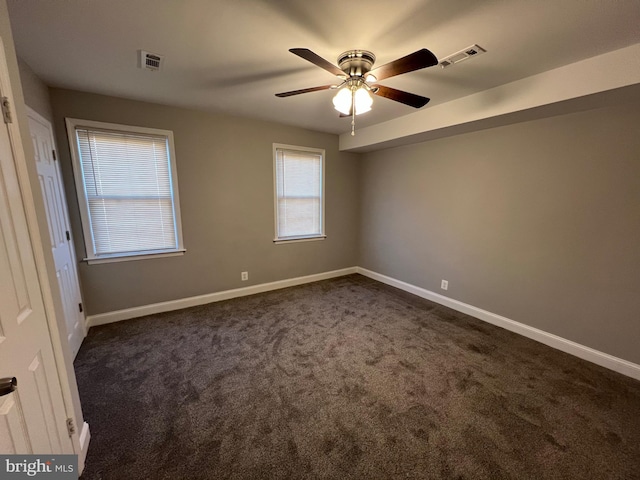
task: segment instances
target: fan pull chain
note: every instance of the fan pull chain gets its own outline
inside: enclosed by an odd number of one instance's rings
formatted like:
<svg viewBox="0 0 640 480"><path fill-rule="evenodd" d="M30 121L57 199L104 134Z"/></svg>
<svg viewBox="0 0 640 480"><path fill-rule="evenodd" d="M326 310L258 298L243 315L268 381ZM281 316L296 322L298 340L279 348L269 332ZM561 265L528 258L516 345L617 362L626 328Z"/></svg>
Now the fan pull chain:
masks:
<svg viewBox="0 0 640 480"><path fill-rule="evenodd" d="M355 114L356 116L355 109L355 93L356 89L352 87L352 100L351 111L352 115L351 130L351 136L355 136Z"/></svg>

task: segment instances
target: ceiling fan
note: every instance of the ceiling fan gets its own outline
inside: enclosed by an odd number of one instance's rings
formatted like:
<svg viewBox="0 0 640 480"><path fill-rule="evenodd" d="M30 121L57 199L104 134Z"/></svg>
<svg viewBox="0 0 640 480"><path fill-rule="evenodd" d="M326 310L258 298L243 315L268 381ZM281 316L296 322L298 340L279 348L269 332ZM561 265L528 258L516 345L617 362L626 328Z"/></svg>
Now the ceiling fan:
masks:
<svg viewBox="0 0 640 480"><path fill-rule="evenodd" d="M334 107L344 116L352 116L352 129L351 134L355 135L355 116L371 110L372 100L370 93L380 96L417 108L421 108L429 102L429 98L374 83L381 80L439 64L438 60L432 52L425 48L374 69L371 68L375 62L375 54L365 50L350 50L343 53L338 57L338 67L306 48L292 48L290 52L337 76L342 82L336 85L325 85L275 94L280 98L306 93L331 89L339 90L333 100Z"/></svg>

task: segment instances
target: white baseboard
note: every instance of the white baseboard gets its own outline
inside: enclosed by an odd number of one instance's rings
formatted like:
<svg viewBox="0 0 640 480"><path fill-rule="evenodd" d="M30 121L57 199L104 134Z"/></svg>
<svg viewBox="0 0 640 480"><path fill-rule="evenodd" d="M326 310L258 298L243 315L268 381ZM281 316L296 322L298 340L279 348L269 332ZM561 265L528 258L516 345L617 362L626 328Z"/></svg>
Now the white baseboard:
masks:
<svg viewBox="0 0 640 480"><path fill-rule="evenodd" d="M564 352L633 378L640 380L640 366L626 360L619 358L524 324L439 294L387 276L363 268L356 267L357 273L386 284L400 289L466 314L524 336Z"/></svg>
<svg viewBox="0 0 640 480"><path fill-rule="evenodd" d="M462 302L422 288L360 267L351 267L343 269L267 283L164 302L94 315L87 316L87 325L90 327L134 318L146 315L171 311L284 288L357 273L453 309L534 340L627 376L640 380L640 366L628 361L585 346L558 336Z"/></svg>
<svg viewBox="0 0 640 480"><path fill-rule="evenodd" d="M89 328L95 326L134 318L147 315L171 311L220 301L289 287L347 275L356 273L357 267L348 268L267 283L191 297L136 307L94 315L87 316L87 324Z"/></svg>
<svg viewBox="0 0 640 480"><path fill-rule="evenodd" d="M80 447L80 451L78 455L78 465L79 475L82 474L84 467L89 445L90 439L90 431L88 423L84 421L81 432L79 436Z"/></svg>

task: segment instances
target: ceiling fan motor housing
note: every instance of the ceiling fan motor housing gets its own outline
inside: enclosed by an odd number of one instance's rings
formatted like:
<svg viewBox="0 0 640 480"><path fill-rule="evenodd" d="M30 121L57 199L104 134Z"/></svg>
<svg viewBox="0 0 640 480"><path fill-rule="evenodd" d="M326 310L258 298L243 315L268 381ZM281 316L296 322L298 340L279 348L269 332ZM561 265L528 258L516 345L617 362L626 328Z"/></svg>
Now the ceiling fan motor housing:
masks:
<svg viewBox="0 0 640 480"><path fill-rule="evenodd" d="M338 58L338 64L341 70L350 77L356 76L359 77L364 77L371 69L375 61L375 56L372 52L364 50L350 50L341 54Z"/></svg>

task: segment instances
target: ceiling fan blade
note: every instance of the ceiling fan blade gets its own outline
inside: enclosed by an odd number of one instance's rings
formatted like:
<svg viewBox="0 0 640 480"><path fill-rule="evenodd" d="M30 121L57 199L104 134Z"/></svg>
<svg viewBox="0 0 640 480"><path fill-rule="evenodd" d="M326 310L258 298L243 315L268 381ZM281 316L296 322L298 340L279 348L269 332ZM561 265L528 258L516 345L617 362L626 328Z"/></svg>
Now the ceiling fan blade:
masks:
<svg viewBox="0 0 640 480"><path fill-rule="evenodd" d="M425 48L369 71L368 75L373 75L377 81L395 76L417 70L436 65L438 64L438 60L432 52Z"/></svg>
<svg viewBox="0 0 640 480"><path fill-rule="evenodd" d="M415 108L420 108L427 104L430 100L429 98L421 96L389 87L380 85L374 85L372 90L377 95L408 105ZM376 87L378 91L374 91Z"/></svg>
<svg viewBox="0 0 640 480"><path fill-rule="evenodd" d="M339 77L344 78L346 77L346 74L339 68L333 64L326 60L321 57L310 50L305 48L295 48L288 50L292 53Z"/></svg>
<svg viewBox="0 0 640 480"><path fill-rule="evenodd" d="M278 97L282 98L300 94L318 91L330 89L335 86L331 85L325 85L321 86L303 89L285 92L274 94Z"/></svg>

